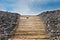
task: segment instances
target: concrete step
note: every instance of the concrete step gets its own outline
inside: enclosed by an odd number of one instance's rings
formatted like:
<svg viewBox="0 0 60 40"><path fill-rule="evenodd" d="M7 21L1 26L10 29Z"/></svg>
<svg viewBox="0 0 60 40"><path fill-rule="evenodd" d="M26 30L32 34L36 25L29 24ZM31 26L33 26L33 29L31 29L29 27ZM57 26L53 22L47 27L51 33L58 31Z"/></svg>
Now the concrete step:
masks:
<svg viewBox="0 0 60 40"><path fill-rule="evenodd" d="M45 25L41 17L37 16L21 16L20 19L18 27L15 34L11 37L13 37L13 40L49 40L49 36L45 29Z"/></svg>
<svg viewBox="0 0 60 40"><path fill-rule="evenodd" d="M14 38L16 39L12 39L15 40L50 40L48 39L23 39L25 38L21 39L17 38L19 39Z"/></svg>
<svg viewBox="0 0 60 40"><path fill-rule="evenodd" d="M27 35L28 34L33 35L37 34L41 35L45 35L48 34L44 31L16 31L15 35L16 34L22 35L26 34Z"/></svg>
<svg viewBox="0 0 60 40"><path fill-rule="evenodd" d="M26 39L28 38L31 39L35 39L33 38L38 39L49 39L49 35L30 35L26 34L28 35L14 35L13 39L14 38L21 38L19 39L23 38L27 38Z"/></svg>

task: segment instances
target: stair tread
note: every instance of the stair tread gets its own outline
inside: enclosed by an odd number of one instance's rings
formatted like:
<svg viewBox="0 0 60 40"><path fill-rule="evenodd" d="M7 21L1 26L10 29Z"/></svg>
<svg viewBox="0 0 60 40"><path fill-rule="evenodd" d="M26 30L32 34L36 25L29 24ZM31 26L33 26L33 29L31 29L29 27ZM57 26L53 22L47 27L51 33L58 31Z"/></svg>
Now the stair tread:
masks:
<svg viewBox="0 0 60 40"><path fill-rule="evenodd" d="M13 37L13 40L49 40L49 36L45 30L45 24L41 18L42 17L36 16L29 16L28 20L27 17L28 16L21 16L20 19L20 21L17 29L15 34L11 37Z"/></svg>

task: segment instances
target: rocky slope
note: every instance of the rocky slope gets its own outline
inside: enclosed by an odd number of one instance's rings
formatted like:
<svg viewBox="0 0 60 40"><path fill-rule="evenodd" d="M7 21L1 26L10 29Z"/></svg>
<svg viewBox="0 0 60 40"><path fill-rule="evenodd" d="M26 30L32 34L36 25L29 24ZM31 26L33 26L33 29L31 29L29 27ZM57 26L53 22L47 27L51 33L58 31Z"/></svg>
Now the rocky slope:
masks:
<svg viewBox="0 0 60 40"><path fill-rule="evenodd" d="M60 40L60 10L53 10L55 11L50 11L44 12L38 15L38 16L42 16L42 17L45 22L46 26L46 30L50 35L51 40Z"/></svg>
<svg viewBox="0 0 60 40"><path fill-rule="evenodd" d="M0 40L8 40L8 37L9 39L14 32L17 27L18 21L20 15L17 13L12 13L8 12L0 11Z"/></svg>

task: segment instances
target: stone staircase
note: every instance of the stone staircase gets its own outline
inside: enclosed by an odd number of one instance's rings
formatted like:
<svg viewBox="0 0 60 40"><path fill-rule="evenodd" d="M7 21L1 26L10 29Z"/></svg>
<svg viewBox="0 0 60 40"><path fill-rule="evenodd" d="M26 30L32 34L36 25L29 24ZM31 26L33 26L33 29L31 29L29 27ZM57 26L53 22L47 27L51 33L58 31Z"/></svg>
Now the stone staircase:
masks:
<svg viewBox="0 0 60 40"><path fill-rule="evenodd" d="M15 34L12 36L12 40L49 40L49 36L45 29L45 25L41 17L39 16L20 16L20 19L18 27Z"/></svg>

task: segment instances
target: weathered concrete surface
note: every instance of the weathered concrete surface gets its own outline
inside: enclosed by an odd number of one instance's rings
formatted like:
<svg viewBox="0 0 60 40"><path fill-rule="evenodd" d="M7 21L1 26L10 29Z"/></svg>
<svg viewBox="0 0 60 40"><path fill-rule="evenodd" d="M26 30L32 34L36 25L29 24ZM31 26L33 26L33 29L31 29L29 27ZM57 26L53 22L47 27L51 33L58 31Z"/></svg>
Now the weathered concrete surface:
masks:
<svg viewBox="0 0 60 40"><path fill-rule="evenodd" d="M12 40L49 40L49 36L45 30L45 25L41 17L39 16L20 16L20 19L18 27L15 34L12 36Z"/></svg>

